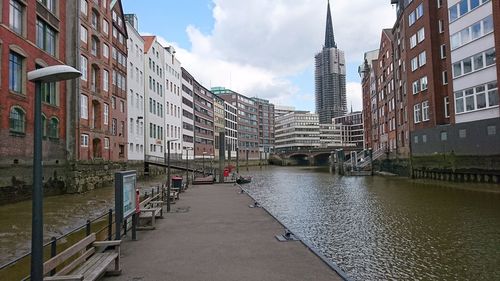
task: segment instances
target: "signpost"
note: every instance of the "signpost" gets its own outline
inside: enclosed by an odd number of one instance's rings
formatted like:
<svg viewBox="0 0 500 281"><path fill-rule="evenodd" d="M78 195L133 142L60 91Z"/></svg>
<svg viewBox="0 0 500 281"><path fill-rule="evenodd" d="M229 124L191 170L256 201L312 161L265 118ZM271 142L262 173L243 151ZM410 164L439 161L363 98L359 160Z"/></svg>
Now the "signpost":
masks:
<svg viewBox="0 0 500 281"><path fill-rule="evenodd" d="M116 233L115 237L116 241L121 239L121 228L128 218L136 212L137 203L136 198L136 184L137 176L136 171L121 171L115 173L115 208L116 212L115 225L116 225L115 229Z"/></svg>

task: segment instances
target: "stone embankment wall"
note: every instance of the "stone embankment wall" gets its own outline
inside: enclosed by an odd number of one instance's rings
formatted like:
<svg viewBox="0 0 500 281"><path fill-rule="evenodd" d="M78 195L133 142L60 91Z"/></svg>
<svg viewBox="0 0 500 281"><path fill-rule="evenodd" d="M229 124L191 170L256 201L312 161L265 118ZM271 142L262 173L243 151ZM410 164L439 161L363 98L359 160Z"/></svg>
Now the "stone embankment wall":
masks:
<svg viewBox="0 0 500 281"><path fill-rule="evenodd" d="M104 161L84 161L76 163L48 163L44 162L43 169L44 196L50 196L71 193L80 193L85 192L108 185L113 184L114 178L114 172L122 170L137 170L139 178L144 177L144 164L142 161L136 162L131 161L126 163L116 163ZM2 165L0 168L0 205L22 201L31 199L32 189L32 176L33 170L31 165L27 163L22 164ZM164 173L164 168L150 167L151 175L156 175Z"/></svg>

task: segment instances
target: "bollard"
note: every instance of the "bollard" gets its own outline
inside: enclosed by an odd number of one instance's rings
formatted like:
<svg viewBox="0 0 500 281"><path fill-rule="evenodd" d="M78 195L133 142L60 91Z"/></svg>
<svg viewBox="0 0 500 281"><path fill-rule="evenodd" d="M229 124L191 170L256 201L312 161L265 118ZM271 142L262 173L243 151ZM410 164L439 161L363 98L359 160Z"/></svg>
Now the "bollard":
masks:
<svg viewBox="0 0 500 281"><path fill-rule="evenodd" d="M137 240L136 234L137 220L137 213L133 213L132 216L132 240L135 241Z"/></svg>
<svg viewBox="0 0 500 281"><path fill-rule="evenodd" d="M108 240L111 241L112 239L112 231L113 215L113 210L111 209L109 209L108 218Z"/></svg>
<svg viewBox="0 0 500 281"><path fill-rule="evenodd" d="M52 237L51 240L51 258L56 256L57 252L56 245L57 241L56 237ZM55 267L50 273L50 276L54 276L56 272L56 271Z"/></svg>
<svg viewBox="0 0 500 281"><path fill-rule="evenodd" d="M89 236L91 232L91 221L89 220L87 220L86 225L86 236Z"/></svg>

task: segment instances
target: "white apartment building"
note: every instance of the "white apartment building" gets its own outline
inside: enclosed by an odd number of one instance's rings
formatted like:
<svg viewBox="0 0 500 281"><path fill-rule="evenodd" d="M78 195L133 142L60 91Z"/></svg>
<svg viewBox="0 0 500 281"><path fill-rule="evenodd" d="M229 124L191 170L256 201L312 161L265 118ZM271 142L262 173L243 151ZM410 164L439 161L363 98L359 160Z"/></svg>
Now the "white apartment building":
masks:
<svg viewBox="0 0 500 281"><path fill-rule="evenodd" d="M128 34L128 39L127 43L128 51L127 91L128 97L127 111L128 119L128 160L144 160L144 41L138 32L138 22L135 14L125 15Z"/></svg>
<svg viewBox="0 0 500 281"><path fill-rule="evenodd" d="M156 38L156 36L142 36L145 42L144 53L144 74L145 104L145 124L146 128L145 133L145 155L150 156L163 157L166 150L165 143L166 138L165 121L165 89L164 82L165 72L164 65L165 67L163 48Z"/></svg>
<svg viewBox="0 0 500 281"><path fill-rule="evenodd" d="M229 157L228 150L230 147L231 155L231 159L236 159L236 150L238 141L237 128L237 108L230 103L224 100L225 127L226 151L225 156L227 160Z"/></svg>
<svg viewBox="0 0 500 281"><path fill-rule="evenodd" d="M276 118L275 125L275 151L279 153L294 150L300 150L319 147L320 145L320 136L319 119L318 114L311 113L307 111L295 111Z"/></svg>
<svg viewBox="0 0 500 281"><path fill-rule="evenodd" d="M498 95L495 42L493 32L494 30L492 0L448 0L448 9L450 22L449 26L453 84L455 119L456 124L500 117L500 112L498 108ZM444 104L449 104L449 100L445 99ZM451 112L447 112L448 117ZM445 52L442 56L446 56Z"/></svg>
<svg viewBox="0 0 500 281"><path fill-rule="evenodd" d="M274 117L276 118L292 112L295 111L295 107L291 106L287 106L275 105L274 110Z"/></svg>
<svg viewBox="0 0 500 281"><path fill-rule="evenodd" d="M175 56L176 52L172 46L164 48L163 52L165 65L165 71L164 75L165 83L165 110L166 132L166 141L170 140L170 148L171 158L176 159L182 159L182 155L186 153L183 147L182 126L182 95L181 91L182 87L181 74L181 64Z"/></svg>
<svg viewBox="0 0 500 281"><path fill-rule="evenodd" d="M181 67L182 87L182 107L181 105L182 113L182 144L184 149L189 151L188 159L194 159L194 119L193 96L193 87L194 79L191 74Z"/></svg>

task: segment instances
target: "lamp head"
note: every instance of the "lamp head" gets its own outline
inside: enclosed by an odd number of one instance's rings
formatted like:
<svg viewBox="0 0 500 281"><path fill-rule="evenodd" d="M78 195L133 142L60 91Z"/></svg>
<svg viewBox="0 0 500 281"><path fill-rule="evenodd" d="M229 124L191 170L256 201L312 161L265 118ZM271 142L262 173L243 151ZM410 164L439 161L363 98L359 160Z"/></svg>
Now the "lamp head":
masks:
<svg viewBox="0 0 500 281"><path fill-rule="evenodd" d="M46 67L28 72L27 76L29 81L36 82L44 82L48 83L79 78L82 74L81 72L70 66L66 65L56 65L52 66Z"/></svg>

